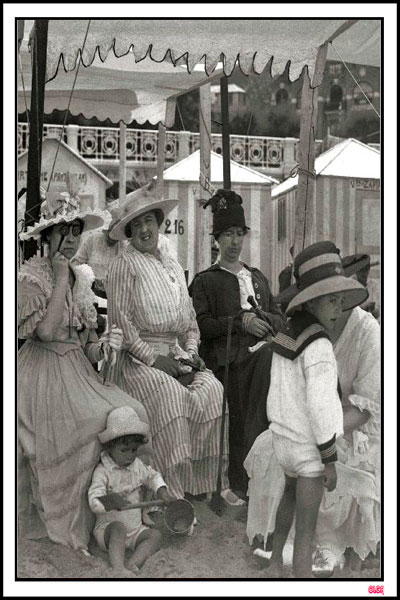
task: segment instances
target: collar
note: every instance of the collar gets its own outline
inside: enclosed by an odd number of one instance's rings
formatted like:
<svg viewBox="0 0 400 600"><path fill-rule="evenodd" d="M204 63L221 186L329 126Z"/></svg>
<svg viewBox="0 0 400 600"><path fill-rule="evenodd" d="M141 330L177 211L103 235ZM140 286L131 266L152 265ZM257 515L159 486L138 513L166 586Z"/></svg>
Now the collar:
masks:
<svg viewBox="0 0 400 600"><path fill-rule="evenodd" d="M243 263L239 263L241 264L241 269L236 273L235 273L227 268L220 265L220 270L226 271L236 276L237 277L239 277L240 274L244 274L247 276L251 276L251 274L249 270L245 267Z"/></svg>
<svg viewBox="0 0 400 600"><path fill-rule="evenodd" d="M232 275L236 275L235 274L227 269L221 267L219 263L215 263L204 272L220 270L221 271L226 271L232 274ZM241 264L243 268L244 268L250 271L250 272L258 270L255 268L247 265L246 263L242 262Z"/></svg>
<svg viewBox="0 0 400 600"><path fill-rule="evenodd" d="M329 339L329 335L324 328L314 316L307 312L302 311L295 314L289 321L286 331L278 333L271 344L271 350L276 353L292 361L299 356L307 346L317 339L321 338L325 338Z"/></svg>

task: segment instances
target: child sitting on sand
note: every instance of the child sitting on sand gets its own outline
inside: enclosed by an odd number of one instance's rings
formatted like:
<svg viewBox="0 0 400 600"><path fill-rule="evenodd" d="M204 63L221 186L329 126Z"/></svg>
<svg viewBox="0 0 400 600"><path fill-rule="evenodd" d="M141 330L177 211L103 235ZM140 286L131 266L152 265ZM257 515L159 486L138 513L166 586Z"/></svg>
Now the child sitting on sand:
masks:
<svg viewBox="0 0 400 600"><path fill-rule="evenodd" d="M125 406L112 410L107 419L107 428L98 437L103 446L101 461L94 471L88 494L90 508L96 515L96 524L94 530L94 536L100 547L108 551L114 577L135 577L146 560L161 547L161 532L143 525L140 507L123 510L125 505L141 502L141 491L143 485L149 488L167 503L172 501L162 476L156 471L142 462L137 456L137 449L148 441L149 426L141 421L133 408ZM126 547L134 551L128 571L124 563ZM111 502L106 501L108 512L99 498L107 494L113 494Z"/></svg>
<svg viewBox="0 0 400 600"><path fill-rule="evenodd" d="M282 577L283 549L293 521L296 516L293 560L294 578L312 578L312 547L324 485L329 492L336 488L336 438L343 434L343 413L338 391L338 380L336 362L329 335L342 311L348 310L362 303L367 298L367 292L360 283L345 277L337 249L333 243L328 241L312 244L297 255L294 262L294 273L297 281L294 293L286 311L290 319L287 332L279 332L270 346L273 352L270 387L267 398L267 411L275 454L285 474L285 489L277 511L271 560L268 575L272 577Z"/></svg>

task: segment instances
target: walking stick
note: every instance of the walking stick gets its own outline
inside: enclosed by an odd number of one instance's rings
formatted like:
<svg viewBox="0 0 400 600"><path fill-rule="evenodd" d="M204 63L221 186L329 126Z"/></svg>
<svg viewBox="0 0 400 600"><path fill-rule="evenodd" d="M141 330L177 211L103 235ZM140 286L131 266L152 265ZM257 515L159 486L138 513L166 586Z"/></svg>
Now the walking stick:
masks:
<svg viewBox="0 0 400 600"><path fill-rule="evenodd" d="M233 321L234 317L230 316L228 319L228 326L226 347L225 364L223 397L221 427L220 434L219 456L217 480L217 486L216 490L212 495L209 506L217 515L221 517L225 507L225 503L221 495L222 471L222 466L225 430L225 417L227 398L229 375L229 365L232 331Z"/></svg>

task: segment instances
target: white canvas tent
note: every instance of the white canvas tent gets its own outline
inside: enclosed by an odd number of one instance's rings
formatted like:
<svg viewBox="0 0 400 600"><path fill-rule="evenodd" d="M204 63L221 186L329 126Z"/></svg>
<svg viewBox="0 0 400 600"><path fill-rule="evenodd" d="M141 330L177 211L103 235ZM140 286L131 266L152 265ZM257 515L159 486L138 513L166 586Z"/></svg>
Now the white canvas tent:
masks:
<svg viewBox="0 0 400 600"><path fill-rule="evenodd" d="M183 268L189 272L189 280L198 270L198 253L201 246L199 237L203 236L209 249L209 262L211 257L211 208L201 208L209 196L200 186L200 151L198 150L163 172L165 198L177 198L180 202L164 222L160 231L168 236L171 246ZM271 187L277 181L266 175L237 163L231 160L230 164L232 187L242 198L246 221L251 231L245 239L242 255L242 259L253 266L261 268L267 274L271 216ZM215 191L223 186L223 160L220 154L211 151L210 178L210 192ZM210 262L203 267L209 267Z"/></svg>
<svg viewBox="0 0 400 600"><path fill-rule="evenodd" d="M217 69L211 78L200 68L189 74L184 66L175 66L170 62L157 63L148 58L136 63L132 52L122 57L118 58L110 54L103 63L97 56L89 67L81 67L75 81L76 71L69 72L59 69L57 76L45 85L44 113L49 114L54 110L68 110L74 116L81 114L87 118L96 117L100 122L108 119L116 123L122 121L127 124L133 121L142 124L148 121L152 124L164 123L168 128L174 125L176 98L180 95L219 78L221 74L221 68ZM18 74L18 112L22 114L31 103L32 57L24 43L20 51L22 70ZM70 105L70 95L73 89Z"/></svg>
<svg viewBox="0 0 400 600"><path fill-rule="evenodd" d="M369 253L373 261L380 261L380 225L381 221L380 178L381 157L379 151L357 140L349 138L339 143L317 157L315 162L316 178L313 197L309 199L309 209L313 211L313 226L311 230L311 242L331 239L340 248L342 256L357 253ZM278 290L278 274L291 260L289 249L293 243L295 228L296 205L298 190L298 176L288 178L272 190L272 212L270 269L272 276L271 281L275 294ZM379 267L370 271L373 277L379 277Z"/></svg>
<svg viewBox="0 0 400 600"><path fill-rule="evenodd" d="M223 54L224 72L230 75L238 59L241 70L247 74L253 72L260 73L272 58L271 70L274 77L282 73L290 60L289 76L293 80L299 77L304 66L308 66L310 76L312 80L320 46L332 40L345 60L352 63L370 64L380 66L380 20L305 19L160 19L92 20L84 48L82 48L88 21L83 19L49 20L47 71L47 80L52 79L60 67L69 71L75 69L77 58L81 54L84 65L91 65L97 52L103 61L111 51L117 56L124 56L132 46L137 61L147 56L158 62L170 55L174 62L187 55L187 65L189 73L205 57L207 73L211 73Z"/></svg>

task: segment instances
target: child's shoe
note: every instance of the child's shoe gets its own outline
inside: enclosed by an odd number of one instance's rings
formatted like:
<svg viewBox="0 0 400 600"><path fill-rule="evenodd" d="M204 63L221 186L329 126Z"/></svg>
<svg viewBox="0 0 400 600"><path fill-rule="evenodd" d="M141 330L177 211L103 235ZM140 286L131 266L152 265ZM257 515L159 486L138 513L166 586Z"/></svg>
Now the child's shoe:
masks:
<svg viewBox="0 0 400 600"><path fill-rule="evenodd" d="M340 560L338 560L334 552L329 548L323 547L319 547L316 552L313 559L312 570L314 576L323 578L326 577L331 577L335 571L343 569L345 561L344 556L341 556Z"/></svg>
<svg viewBox="0 0 400 600"><path fill-rule="evenodd" d="M242 506L246 504L246 502L237 496L231 489L227 488L220 493L221 496L228 505L233 506Z"/></svg>

